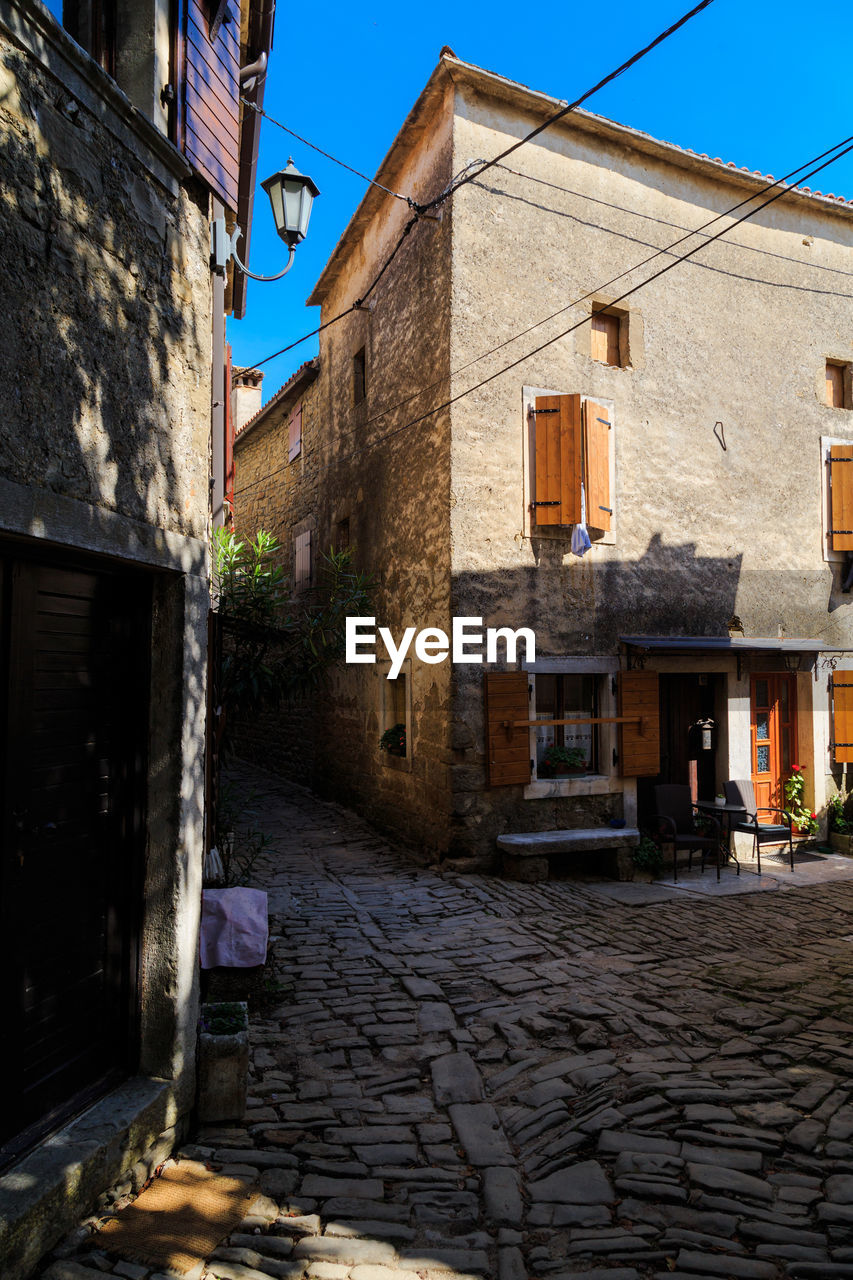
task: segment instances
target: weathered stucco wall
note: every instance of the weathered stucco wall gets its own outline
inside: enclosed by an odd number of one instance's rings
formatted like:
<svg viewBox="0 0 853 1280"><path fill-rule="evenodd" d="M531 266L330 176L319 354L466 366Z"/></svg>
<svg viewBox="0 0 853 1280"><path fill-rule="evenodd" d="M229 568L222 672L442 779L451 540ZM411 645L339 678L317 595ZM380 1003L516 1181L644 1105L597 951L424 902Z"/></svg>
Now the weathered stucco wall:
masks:
<svg viewBox="0 0 853 1280"><path fill-rule="evenodd" d="M848 282L853 223L849 210L787 197L622 303L628 314L632 363L623 369L591 360L588 323L452 406L452 537L453 613L482 615L488 625L530 626L536 630L539 654L615 654L619 634L725 634L727 620L736 612L748 635L815 635L841 647L853 638L849 597L839 594L840 578L822 558L820 435L851 435L853 413L823 404L824 361L853 357ZM630 267L748 194L724 169L708 177L697 159L682 155L680 163L629 147L594 125L569 122L549 131L454 196L451 365L456 371L532 325L533 330L452 379L454 395L570 327L596 303L607 303L673 259L667 256L638 271ZM523 387L587 395L613 408L616 481L613 536L581 560L569 553L569 536L532 536L525 524ZM455 713L468 726L474 744L454 769L455 805L468 811L455 836L458 848L482 853L493 850L497 831L538 829L543 801L523 802L520 787L485 790L482 670L458 668ZM459 82L454 132L454 170L472 156L494 156L541 119ZM726 451L713 434L717 421L724 423ZM579 811L566 825L583 825Z"/></svg>

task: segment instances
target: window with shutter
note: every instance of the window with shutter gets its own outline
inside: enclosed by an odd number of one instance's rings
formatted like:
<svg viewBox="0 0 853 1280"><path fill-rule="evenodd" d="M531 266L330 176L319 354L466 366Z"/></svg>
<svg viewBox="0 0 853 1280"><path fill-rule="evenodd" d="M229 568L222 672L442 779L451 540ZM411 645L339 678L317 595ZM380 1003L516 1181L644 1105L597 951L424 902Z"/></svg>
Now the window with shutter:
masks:
<svg viewBox="0 0 853 1280"><path fill-rule="evenodd" d="M612 527L612 477L613 473L612 412L600 404L576 395L539 395L533 399L533 480L531 502L531 529L573 525L581 520L581 480L584 488L587 525L594 530L610 531Z"/></svg>
<svg viewBox="0 0 853 1280"><path fill-rule="evenodd" d="M288 433L288 462L292 461L301 453L302 435L302 405L298 404L294 409L289 420Z"/></svg>
<svg viewBox="0 0 853 1280"><path fill-rule="evenodd" d="M836 671L832 673L832 745L835 763L853 763L853 670L849 671Z"/></svg>
<svg viewBox="0 0 853 1280"><path fill-rule="evenodd" d="M486 751L489 785L493 787L529 783L531 778L530 747L530 735L528 726L516 726L514 722L529 720L529 702L528 675L525 671L486 672L484 678L486 733Z"/></svg>
<svg viewBox="0 0 853 1280"><path fill-rule="evenodd" d="M658 673L651 671L629 671L618 673L618 716L626 721L619 725L619 754L620 774L625 777L654 777L660 772L660 735Z"/></svg>
<svg viewBox="0 0 853 1280"><path fill-rule="evenodd" d="M181 90L179 145L195 170L229 209L236 211L238 198L240 122L239 83L240 59L240 38L239 21L220 22L213 28L208 5L200 0L185 0L183 41L184 57L184 73Z"/></svg>
<svg viewBox="0 0 853 1280"><path fill-rule="evenodd" d="M828 406L836 408L850 409L853 405L853 389L851 375L852 365L836 361L827 361L825 368L825 401Z"/></svg>
<svg viewBox="0 0 853 1280"><path fill-rule="evenodd" d="M610 365L621 366L620 341L621 318L618 314L601 313L591 315L590 358Z"/></svg>

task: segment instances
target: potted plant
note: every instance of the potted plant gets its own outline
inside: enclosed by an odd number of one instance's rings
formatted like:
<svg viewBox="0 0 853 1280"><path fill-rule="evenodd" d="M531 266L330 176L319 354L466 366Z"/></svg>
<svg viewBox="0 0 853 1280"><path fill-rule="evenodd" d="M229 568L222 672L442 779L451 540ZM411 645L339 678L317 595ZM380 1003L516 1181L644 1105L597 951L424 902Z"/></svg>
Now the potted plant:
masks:
<svg viewBox="0 0 853 1280"><path fill-rule="evenodd" d="M846 798L840 792L831 797L827 805L829 841L832 848L837 852L850 856L853 852L853 824L845 815L845 804Z"/></svg>
<svg viewBox="0 0 853 1280"><path fill-rule="evenodd" d="M578 774L586 772L588 768L587 754L580 748L567 748L551 744L547 749L543 758L543 764L549 776L557 775Z"/></svg>
<svg viewBox="0 0 853 1280"><path fill-rule="evenodd" d="M808 809L804 803L805 782L802 767L795 764L791 766L792 772L784 785L787 812L790 814L795 830L801 835L811 836L817 834L819 827L816 813Z"/></svg>
<svg viewBox="0 0 853 1280"><path fill-rule="evenodd" d="M205 1003L201 1006L198 1071L198 1119L203 1122L239 1121L245 1117L249 1058L248 1035L248 1011L246 1002Z"/></svg>
<svg viewBox="0 0 853 1280"><path fill-rule="evenodd" d="M385 730L379 741L380 750L390 755L400 757L406 757L406 726L401 722Z"/></svg>

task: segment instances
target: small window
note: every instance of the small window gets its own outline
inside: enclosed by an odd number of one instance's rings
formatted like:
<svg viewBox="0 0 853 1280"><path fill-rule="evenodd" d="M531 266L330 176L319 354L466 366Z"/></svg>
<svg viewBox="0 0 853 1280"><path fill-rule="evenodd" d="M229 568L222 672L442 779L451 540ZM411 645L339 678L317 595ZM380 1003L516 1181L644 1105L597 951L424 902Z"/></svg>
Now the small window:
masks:
<svg viewBox="0 0 853 1280"><path fill-rule="evenodd" d="M335 534L335 550L339 553L346 550L350 547L350 522L349 517L337 522Z"/></svg>
<svg viewBox="0 0 853 1280"><path fill-rule="evenodd" d="M535 754L537 777L542 778L574 774L593 773L597 771L598 749L597 725L588 723L566 724L556 723L552 726L535 726ZM598 714L598 678L592 675L572 673L537 673L534 678L535 720L555 720L576 719L580 721L596 718Z"/></svg>
<svg viewBox="0 0 853 1280"><path fill-rule="evenodd" d="M592 359L611 365L621 367L623 363L621 352L621 318L618 314L601 313L591 316L591 347L590 352Z"/></svg>
<svg viewBox="0 0 853 1280"><path fill-rule="evenodd" d="M301 454L302 438L302 408L301 404L294 408L288 423L288 462L292 461Z"/></svg>
<svg viewBox="0 0 853 1280"><path fill-rule="evenodd" d="M312 574L311 551L311 532L309 530L294 536L294 592L306 591L311 585Z"/></svg>
<svg viewBox="0 0 853 1280"><path fill-rule="evenodd" d="M409 759L411 753L408 678L406 673L402 673L392 680L382 676L383 718L383 733L380 742L381 753L387 762L397 759Z"/></svg>
<svg viewBox="0 0 853 1280"><path fill-rule="evenodd" d="M825 399L828 406L838 408L850 409L853 405L851 398L851 366L839 362L827 361L825 371Z"/></svg>
<svg viewBox="0 0 853 1280"><path fill-rule="evenodd" d="M354 403L358 404L364 401L367 395L366 364L366 351L363 346L353 357L353 381Z"/></svg>

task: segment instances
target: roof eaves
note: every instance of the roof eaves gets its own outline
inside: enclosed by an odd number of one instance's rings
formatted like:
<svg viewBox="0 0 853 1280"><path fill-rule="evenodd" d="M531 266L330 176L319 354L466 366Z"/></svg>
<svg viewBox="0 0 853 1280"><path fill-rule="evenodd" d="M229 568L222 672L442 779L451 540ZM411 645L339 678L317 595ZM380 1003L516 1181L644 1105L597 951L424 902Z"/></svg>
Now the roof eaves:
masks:
<svg viewBox="0 0 853 1280"><path fill-rule="evenodd" d="M235 447L242 442L250 431L262 423L274 408L278 407L292 395L294 399L302 391L312 384L319 374L320 364L319 357L315 357L300 366L291 377L252 418L242 425L235 434Z"/></svg>
<svg viewBox="0 0 853 1280"><path fill-rule="evenodd" d="M454 86L464 83L547 117L568 104L564 101L444 53L405 120L376 173L376 181L392 188L404 156L424 132L425 120L447 75L451 75ZM773 182L773 176L668 142L657 139L647 133L577 107L560 125L565 126L569 120L585 131L607 137L660 159L717 180L735 181L740 185L760 189ZM370 186L346 227L307 301L307 306L320 305L334 283L351 248L358 243L360 231L388 197L375 186ZM823 211L853 217L853 200L796 186L782 186L788 194L814 209L815 205Z"/></svg>

